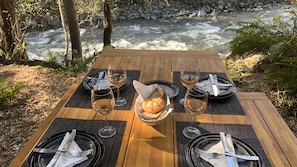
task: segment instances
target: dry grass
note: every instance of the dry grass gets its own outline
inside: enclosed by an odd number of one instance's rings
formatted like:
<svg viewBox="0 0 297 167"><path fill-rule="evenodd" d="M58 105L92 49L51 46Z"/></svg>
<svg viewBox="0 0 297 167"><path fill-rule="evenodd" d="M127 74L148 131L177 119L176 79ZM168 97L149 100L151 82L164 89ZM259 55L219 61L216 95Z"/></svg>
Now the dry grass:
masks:
<svg viewBox="0 0 297 167"><path fill-rule="evenodd" d="M297 101L296 97L292 99L292 98L287 97L286 93L283 91L276 90L267 85L267 79L264 73L258 71L254 69L255 65L262 59L262 55L255 55L248 58L240 60L232 61L226 61L225 63L227 68L233 79L236 84L238 91L247 92L264 92L274 105L282 116L285 121L296 136L297 136Z"/></svg>
<svg viewBox="0 0 297 167"><path fill-rule="evenodd" d="M36 130L56 105L62 96L71 84L81 81L84 75L83 73L76 76L64 75L58 75L52 72L52 70L37 66L27 66L11 64L12 65L0 66L0 78L1 78L7 81L11 84L23 84L25 86L15 98L4 105L0 106L0 144L1 142L0 151L1 155L0 162L1 166L7 166L23 146L24 144Z"/></svg>

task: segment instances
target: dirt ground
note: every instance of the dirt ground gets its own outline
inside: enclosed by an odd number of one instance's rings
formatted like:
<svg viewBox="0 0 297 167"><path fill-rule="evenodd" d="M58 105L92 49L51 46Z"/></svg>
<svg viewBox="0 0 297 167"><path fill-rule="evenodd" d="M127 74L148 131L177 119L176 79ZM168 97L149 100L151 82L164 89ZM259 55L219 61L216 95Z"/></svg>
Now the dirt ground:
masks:
<svg viewBox="0 0 297 167"><path fill-rule="evenodd" d="M29 66L12 64L10 65L0 65L0 78L14 84L19 82L25 86L15 98L4 105L0 106L0 152L1 156L0 161L1 166L8 166L11 161L40 125L56 105L69 86L75 83L79 83L84 77L85 73L82 73L75 76L67 75L60 75L53 73L51 69L44 68L39 66ZM239 80L245 84L237 88L237 91L257 91L268 92L261 86L259 86L265 79L262 74L258 74L242 73ZM297 134L296 121L292 120L290 123L294 130L295 135Z"/></svg>
<svg viewBox="0 0 297 167"><path fill-rule="evenodd" d="M10 162L32 135L52 110L57 104L62 96L71 85L82 80L84 73L75 76L65 75L59 75L52 72L48 69L38 66L27 66L11 64L11 65L0 66L0 78L12 83L24 84L24 88L17 94L16 98L10 101L4 105L0 106L0 144L1 142L0 151L1 157L0 162L1 166L8 166Z"/></svg>

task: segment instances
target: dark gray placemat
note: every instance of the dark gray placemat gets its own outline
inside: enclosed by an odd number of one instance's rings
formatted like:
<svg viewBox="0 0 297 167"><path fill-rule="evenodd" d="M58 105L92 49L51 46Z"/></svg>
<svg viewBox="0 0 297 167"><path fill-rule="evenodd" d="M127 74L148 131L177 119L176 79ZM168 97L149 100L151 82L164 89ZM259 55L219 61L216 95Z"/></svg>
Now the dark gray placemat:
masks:
<svg viewBox="0 0 297 167"><path fill-rule="evenodd" d="M209 100L209 103L207 111L204 113L213 114L226 114L241 115L245 115L245 113L240 104L236 96L236 95L224 100L217 100L215 101ZM178 96L174 98L174 102L175 112L185 112L183 105L182 106L179 102L180 99L184 97L186 90L186 89L182 84L179 77L180 73L181 72L174 72L174 83L178 88L179 86L179 92ZM228 79L225 73L213 73L211 74L215 74L223 78L228 80ZM202 72L201 71L201 76L207 75L210 73Z"/></svg>
<svg viewBox="0 0 297 167"><path fill-rule="evenodd" d="M81 83L78 87L77 89L66 104L65 107L85 108L91 108L90 95L90 91L86 90L83 86L83 83ZM130 81L129 85L127 85L127 87L121 90L120 95L125 98L126 98L127 102L127 104L123 106L119 107L115 107L115 110L129 110L131 109L135 93L135 90L132 84L132 81L135 80L139 80L140 72L141 71L131 70L127 70L127 76L129 77ZM87 76L92 76L100 71L102 71L105 69L91 69Z"/></svg>
<svg viewBox="0 0 297 167"><path fill-rule="evenodd" d="M203 133L218 133L222 131L226 134L231 134L231 136L238 138L252 147L257 151L262 158L264 162L266 167L270 167L271 165L265 153L261 144L256 135L252 126L251 125L231 124L218 124L202 123L198 126L199 123L195 122L194 126L199 128L202 134ZM178 157L178 166L187 166L187 162L185 156L185 148L187 144L190 140L183 136L182 133L183 128L187 126L190 126L190 122L176 122L176 137L177 141Z"/></svg>
<svg viewBox="0 0 297 167"><path fill-rule="evenodd" d="M105 125L105 121L95 120L84 120L72 119L56 118L51 125L42 138L41 142L42 141L53 135L63 132L72 131L70 130L75 129L78 131L83 131L87 133L91 134L96 137L100 140L102 141L104 149L105 149L104 155L101 161L100 160L100 164L96 164L96 166L116 166L116 163L121 144L124 133L126 126L126 122L124 121L108 121L109 125L115 127L117 131L116 135L110 138L106 139L100 138L97 133L99 129ZM21 166L25 167L29 166L28 162L27 161Z"/></svg>

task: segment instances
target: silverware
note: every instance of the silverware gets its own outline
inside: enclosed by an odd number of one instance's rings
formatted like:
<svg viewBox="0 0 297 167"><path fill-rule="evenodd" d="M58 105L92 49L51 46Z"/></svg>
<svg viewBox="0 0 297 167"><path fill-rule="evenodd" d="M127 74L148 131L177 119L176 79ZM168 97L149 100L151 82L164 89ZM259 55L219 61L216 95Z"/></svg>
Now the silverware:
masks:
<svg viewBox="0 0 297 167"><path fill-rule="evenodd" d="M220 158L226 156L234 157L244 160L249 160L253 161L255 160L259 160L259 157L258 156L242 155L237 154L223 153L209 152L202 150L198 148L196 148L196 152L201 156L202 156L212 159Z"/></svg>
<svg viewBox="0 0 297 167"><path fill-rule="evenodd" d="M229 152L227 146L226 138L224 132L220 132L219 135L220 133L220 137L224 148L225 154L228 154ZM227 164L228 167L233 167L233 162L232 157L228 156L225 156Z"/></svg>
<svg viewBox="0 0 297 167"><path fill-rule="evenodd" d="M106 73L106 71L103 71L99 72L97 81L95 85L95 88L99 90L100 90L100 86L102 82L105 77Z"/></svg>
<svg viewBox="0 0 297 167"><path fill-rule="evenodd" d="M218 84L217 76L215 75L209 74L209 78L210 78L213 91L215 97L216 97L220 94L220 90L217 84Z"/></svg>
<svg viewBox="0 0 297 167"><path fill-rule="evenodd" d="M226 137L226 144L228 153L232 154L233 156L235 153L235 151L231 135L229 134L227 134ZM237 159L234 157L232 157L233 166L236 167L238 167Z"/></svg>
<svg viewBox="0 0 297 167"><path fill-rule="evenodd" d="M69 137L65 143L60 150L67 151L68 151L70 147L72 142L73 142L76 135L76 129L73 129ZM54 156L52 160L50 161L55 163L52 165L55 167L57 167L59 164L59 162L64 154L64 152L58 152L58 156Z"/></svg>
<svg viewBox="0 0 297 167"><path fill-rule="evenodd" d="M74 152L65 151L65 150L54 149L38 148L34 148L33 152L42 153L42 154L53 153L64 153L69 152L72 156L77 157L86 156L92 153L94 150L95 149L91 148L87 150Z"/></svg>
<svg viewBox="0 0 297 167"><path fill-rule="evenodd" d="M96 79L104 79L106 74L105 75L106 71L102 71L98 73L98 78ZM97 77L86 76L88 77L84 78L89 80L92 79Z"/></svg>
<svg viewBox="0 0 297 167"><path fill-rule="evenodd" d="M233 85L234 84L230 84L218 83L214 83L214 85L216 85L220 87L232 87Z"/></svg>

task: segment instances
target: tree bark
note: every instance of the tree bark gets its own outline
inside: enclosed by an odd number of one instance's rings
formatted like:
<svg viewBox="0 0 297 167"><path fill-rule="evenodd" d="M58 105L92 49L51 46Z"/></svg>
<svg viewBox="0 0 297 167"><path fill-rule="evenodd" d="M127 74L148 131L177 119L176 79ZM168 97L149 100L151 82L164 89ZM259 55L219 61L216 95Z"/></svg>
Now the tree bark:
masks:
<svg viewBox="0 0 297 167"><path fill-rule="evenodd" d="M64 1L65 12L68 23L70 34L70 38L72 46L72 59L73 61L74 57L82 58L82 48L81 44L80 31L76 15L76 13L74 5L73 0L64 0L63 3Z"/></svg>
<svg viewBox="0 0 297 167"><path fill-rule="evenodd" d="M111 40L112 26L112 22L111 13L110 2L105 0L102 0L104 11L104 17L103 24L104 30L103 39L104 47L112 45L111 44Z"/></svg>
<svg viewBox="0 0 297 167"><path fill-rule="evenodd" d="M63 12L61 4L61 0L58 0L59 11L61 20L61 22L64 34L65 43L64 54L64 58L67 59L68 57L69 43L68 36L68 32L66 27L65 24ZM66 66L68 66L67 62L69 61L64 61L66 62Z"/></svg>
<svg viewBox="0 0 297 167"><path fill-rule="evenodd" d="M26 47L18 22L17 22L13 0L0 0L0 53L0 57L2 57L6 59L11 59L24 60L28 59L28 56L26 52Z"/></svg>

